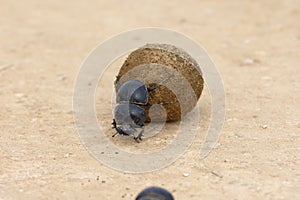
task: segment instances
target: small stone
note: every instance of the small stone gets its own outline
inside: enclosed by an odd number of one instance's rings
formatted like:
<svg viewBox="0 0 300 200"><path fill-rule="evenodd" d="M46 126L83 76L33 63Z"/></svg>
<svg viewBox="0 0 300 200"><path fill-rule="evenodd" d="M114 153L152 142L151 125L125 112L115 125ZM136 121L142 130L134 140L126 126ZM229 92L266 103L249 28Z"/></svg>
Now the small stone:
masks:
<svg viewBox="0 0 300 200"><path fill-rule="evenodd" d="M254 62L254 60L250 58L246 58L243 62L244 64L249 65L253 64Z"/></svg>
<svg viewBox="0 0 300 200"><path fill-rule="evenodd" d="M184 178L185 177L188 177L189 175L189 173L185 173L187 172L183 173Z"/></svg>
<svg viewBox="0 0 300 200"><path fill-rule="evenodd" d="M63 156L66 158L70 157L71 153L67 153Z"/></svg>
<svg viewBox="0 0 300 200"><path fill-rule="evenodd" d="M23 93L15 93L15 95L16 97L21 98L25 96L25 94Z"/></svg>
<svg viewBox="0 0 300 200"><path fill-rule="evenodd" d="M63 75L61 75L60 77L59 75L59 80L63 81L67 79L67 76Z"/></svg>
<svg viewBox="0 0 300 200"><path fill-rule="evenodd" d="M224 177L218 173L214 171L211 171L212 174L220 178Z"/></svg>
<svg viewBox="0 0 300 200"><path fill-rule="evenodd" d="M235 132L234 135L238 137L244 137L244 134L240 132Z"/></svg>
<svg viewBox="0 0 300 200"><path fill-rule="evenodd" d="M262 127L263 129L267 129L268 127L268 125L263 125Z"/></svg>

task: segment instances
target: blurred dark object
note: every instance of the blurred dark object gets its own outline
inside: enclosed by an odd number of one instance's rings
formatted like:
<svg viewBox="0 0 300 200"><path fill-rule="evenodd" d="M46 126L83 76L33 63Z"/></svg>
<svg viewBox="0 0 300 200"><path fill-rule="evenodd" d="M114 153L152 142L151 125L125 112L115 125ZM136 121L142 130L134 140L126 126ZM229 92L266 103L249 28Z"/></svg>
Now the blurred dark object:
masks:
<svg viewBox="0 0 300 200"><path fill-rule="evenodd" d="M141 192L139 194L136 198L135 200L174 200L174 199L171 193L165 189L158 187L150 187L145 189Z"/></svg>

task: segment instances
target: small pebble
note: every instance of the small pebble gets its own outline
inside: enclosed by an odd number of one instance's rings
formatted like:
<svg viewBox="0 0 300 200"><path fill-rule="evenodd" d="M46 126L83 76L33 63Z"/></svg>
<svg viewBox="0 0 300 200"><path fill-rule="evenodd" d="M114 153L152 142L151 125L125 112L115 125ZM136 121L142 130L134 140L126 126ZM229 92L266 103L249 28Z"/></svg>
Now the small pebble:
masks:
<svg viewBox="0 0 300 200"><path fill-rule="evenodd" d="M26 95L23 93L15 93L15 96L19 98L24 97Z"/></svg>
<svg viewBox="0 0 300 200"><path fill-rule="evenodd" d="M211 171L212 174L220 178L223 178L223 176L216 172L215 171Z"/></svg>
<svg viewBox="0 0 300 200"><path fill-rule="evenodd" d="M183 173L184 178L185 177L188 177L189 175L189 173Z"/></svg>
<svg viewBox="0 0 300 200"><path fill-rule="evenodd" d="M235 132L234 135L238 137L244 137L246 135L240 132Z"/></svg>
<svg viewBox="0 0 300 200"><path fill-rule="evenodd" d="M254 62L254 60L250 58L246 58L244 61L244 64L249 65L253 64Z"/></svg>
<svg viewBox="0 0 300 200"><path fill-rule="evenodd" d="M70 153L67 153L63 156L66 158L70 157Z"/></svg>
<svg viewBox="0 0 300 200"><path fill-rule="evenodd" d="M267 129L269 127L267 125L263 125L262 127L263 129Z"/></svg>
<svg viewBox="0 0 300 200"><path fill-rule="evenodd" d="M67 79L67 76L63 75L61 75L60 77L59 75L59 80L63 81Z"/></svg>

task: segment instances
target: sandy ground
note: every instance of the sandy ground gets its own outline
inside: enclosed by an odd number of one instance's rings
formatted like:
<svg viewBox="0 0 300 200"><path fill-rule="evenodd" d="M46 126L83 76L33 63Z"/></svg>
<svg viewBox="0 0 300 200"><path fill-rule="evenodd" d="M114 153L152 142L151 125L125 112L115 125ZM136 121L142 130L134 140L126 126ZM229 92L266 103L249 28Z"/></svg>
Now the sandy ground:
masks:
<svg viewBox="0 0 300 200"><path fill-rule="evenodd" d="M178 199L300 199L300 162L299 158L300 108L300 69L299 65L300 49L300 0L292 0L198 1L90 1L86 3L82 1L9 1L1 0L0 13L0 93L1 97L0 120L0 199L133 199L139 191L148 186L155 185L165 187ZM209 125L210 113L210 98L206 88L199 104L201 112L202 125L193 144L183 156L170 166L160 171L143 174L124 174L105 167L90 155L81 143L73 122L72 99L74 83L81 64L91 50L102 41L115 34L135 27L155 26L173 29L188 35L205 47L217 66L223 79L226 92L226 120L218 146L205 160L198 160L198 152ZM125 147L138 148L148 148L151 142L147 141L141 145L120 137L115 140ZM114 66L102 80L109 87L118 68ZM110 107L106 107L105 116L100 111L97 115L100 120L102 115L107 120L111 118ZM108 134L112 134L112 130L108 129ZM105 104L97 103L98 107ZM189 174L186 178L183 173Z"/></svg>

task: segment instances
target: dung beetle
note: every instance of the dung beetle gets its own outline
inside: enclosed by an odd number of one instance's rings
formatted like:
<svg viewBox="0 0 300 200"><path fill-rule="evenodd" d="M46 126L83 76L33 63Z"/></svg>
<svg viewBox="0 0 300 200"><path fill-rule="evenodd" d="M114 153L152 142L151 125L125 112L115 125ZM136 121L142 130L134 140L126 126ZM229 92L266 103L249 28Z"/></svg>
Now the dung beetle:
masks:
<svg viewBox="0 0 300 200"><path fill-rule="evenodd" d="M113 127L116 131L113 137L118 134L126 136L130 136L133 135L136 141L142 140L144 130L144 126L146 118L146 110L140 106L147 106L149 109L151 106L148 101L148 94L158 88L162 85L170 78L175 75L171 74L166 78L159 83L150 87L146 87L144 83L139 80L130 80L121 85L118 83L120 78L117 75L114 85L117 93L116 97L116 101L117 105L114 110L114 118L112 123ZM142 129L137 136L135 136L137 129Z"/></svg>
<svg viewBox="0 0 300 200"><path fill-rule="evenodd" d="M174 200L174 198L170 192L165 189L158 187L150 187L145 189L139 193L135 200Z"/></svg>

